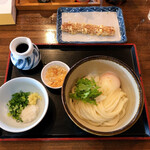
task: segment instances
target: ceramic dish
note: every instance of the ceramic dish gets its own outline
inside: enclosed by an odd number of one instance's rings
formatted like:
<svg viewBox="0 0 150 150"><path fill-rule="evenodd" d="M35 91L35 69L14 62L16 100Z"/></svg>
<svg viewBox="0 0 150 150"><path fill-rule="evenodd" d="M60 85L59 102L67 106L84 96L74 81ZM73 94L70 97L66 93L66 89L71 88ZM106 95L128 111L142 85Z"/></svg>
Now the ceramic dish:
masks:
<svg viewBox="0 0 150 150"><path fill-rule="evenodd" d="M126 33L125 28L124 20L123 16L122 11L120 8L116 7L112 6L114 7L62 7L58 9L57 14L57 39L59 43L123 43L127 41ZM68 33L62 32L61 27L62 23L66 22L70 22L68 21L75 23L75 22L80 23L84 23L97 25L112 26L115 28L115 35L113 36L101 36L91 35L79 34L75 34L73 35Z"/></svg>
<svg viewBox="0 0 150 150"><path fill-rule="evenodd" d="M123 63L120 61L114 58L105 56L100 56L96 56L88 57L80 61L73 66L70 70L65 79L64 84L62 88L62 101L66 112L73 122L79 127L85 131L93 134L103 136L107 136L119 134L127 130L133 126L140 116L143 108L143 94L142 89L140 83L136 74ZM119 77L121 84L121 89L126 93L129 100L128 100L126 109L127 109L125 114L123 118L116 124L112 126L96 126L92 124L90 124L86 121L80 118L77 114L72 108L72 103L71 105L69 94L71 91L77 80L78 79L86 76L91 73L95 73L102 74L108 71L113 72ZM80 112L86 112L81 110ZM86 107L82 105L84 108Z"/></svg>
<svg viewBox="0 0 150 150"><path fill-rule="evenodd" d="M62 85L60 86L49 86L51 85L47 83L51 80L47 79L46 80L46 76L45 78L47 72L50 67L54 67L59 66L57 67L62 67L68 72L70 69L68 65L63 62L59 61L53 61L51 62L50 62L46 65L44 67L41 72L41 78L43 83L48 87L54 89L58 89L62 87ZM60 77L61 76L56 74L58 73L55 71L53 73L54 77L55 75ZM54 82L56 82L57 77L56 79L55 77ZM59 72L58 69L57 71Z"/></svg>
<svg viewBox="0 0 150 150"><path fill-rule="evenodd" d="M44 86L38 81L32 78L26 77L19 77L12 79L3 84L0 88L0 97L1 95L0 104L0 128L9 132L17 133L19 132L23 132L31 129L41 122L40 121L44 118L44 117L47 111L49 105L49 101L48 94ZM27 92L38 93L41 97L41 99L38 103L39 111L36 118L32 121L27 123L19 122L18 122L10 116L8 116L8 112L9 112L7 104L10 99L12 98L12 94L20 92L20 91Z"/></svg>

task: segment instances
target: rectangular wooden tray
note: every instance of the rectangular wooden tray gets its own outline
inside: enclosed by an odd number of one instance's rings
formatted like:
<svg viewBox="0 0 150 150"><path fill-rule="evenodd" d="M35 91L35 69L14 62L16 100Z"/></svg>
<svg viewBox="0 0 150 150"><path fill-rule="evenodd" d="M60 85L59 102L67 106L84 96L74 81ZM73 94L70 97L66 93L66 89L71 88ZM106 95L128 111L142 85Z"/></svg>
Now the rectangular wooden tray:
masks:
<svg viewBox="0 0 150 150"><path fill-rule="evenodd" d="M144 95L144 99L145 105L142 114L139 119L135 124L135 125L125 132L121 134L114 136L104 137L93 135L82 130L75 125L67 115L63 107L61 99L61 90L54 90L47 88L49 96L49 108L47 113L43 120L35 127L27 132L19 133L13 133L7 132L1 129L0 130L0 141L7 141L30 140L87 140L126 140L124 139L133 140L137 139L140 140L145 140L150 139L150 133L149 118L148 114L146 97ZM18 70L17 68L13 66L9 58L7 70L5 80L5 82L13 78L18 77L22 77L24 76L34 78L42 83L40 76L42 68L46 64L51 61L57 60L62 61L69 65L69 67L73 66L76 62L88 56L98 55L102 55L111 56L120 60L127 64L131 68L133 69L141 81L142 82L141 74L136 47L134 44L114 44L108 45L96 44L80 44L76 45L70 44L66 45L62 44L54 45L46 45L40 44L42 45L37 45L40 50L41 54L41 61L39 65L35 69L27 71Z"/></svg>
<svg viewBox="0 0 150 150"><path fill-rule="evenodd" d="M100 6L100 0L96 0L93 2L75 2L75 0L51 0L50 2L46 3L39 3L38 0L16 0L16 6L17 10L56 10L60 7L72 7L87 6Z"/></svg>

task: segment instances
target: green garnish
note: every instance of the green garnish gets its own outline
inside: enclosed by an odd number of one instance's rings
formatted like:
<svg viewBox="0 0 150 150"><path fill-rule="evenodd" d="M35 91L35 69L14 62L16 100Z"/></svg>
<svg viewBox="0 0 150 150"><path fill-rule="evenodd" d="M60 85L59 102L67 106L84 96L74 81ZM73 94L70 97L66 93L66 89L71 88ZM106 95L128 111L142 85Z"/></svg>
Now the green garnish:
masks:
<svg viewBox="0 0 150 150"><path fill-rule="evenodd" d="M101 95L102 92L99 92L98 89L101 88L97 86L96 83L93 78L90 80L86 78L82 78L78 80L75 86L74 93L70 93L70 98L77 100L83 100L81 101L97 105L96 102L95 98L100 95Z"/></svg>
<svg viewBox="0 0 150 150"><path fill-rule="evenodd" d="M13 94L11 100L7 103L7 107L8 105L9 111L8 116L11 116L19 122L22 122L22 118L21 120L20 115L23 109L28 105L29 101L28 102L28 97L30 94L30 92L24 92L20 91L19 93L15 93Z"/></svg>

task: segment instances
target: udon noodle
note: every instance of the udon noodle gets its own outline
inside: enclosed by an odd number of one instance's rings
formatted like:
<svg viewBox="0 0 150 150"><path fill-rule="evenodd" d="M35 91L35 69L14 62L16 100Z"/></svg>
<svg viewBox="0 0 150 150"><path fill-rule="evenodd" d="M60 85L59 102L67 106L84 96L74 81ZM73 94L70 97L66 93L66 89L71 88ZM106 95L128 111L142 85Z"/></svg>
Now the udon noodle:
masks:
<svg viewBox="0 0 150 150"><path fill-rule="evenodd" d="M93 77L96 83L100 88L99 89L102 93L101 95L96 98L96 101L97 105L86 103L80 100L75 100L71 98L70 97L69 103L72 110L82 119L92 125L97 126L115 126L124 116L126 112L126 107L128 99L126 93L124 92L123 91L120 86L120 81L118 77L113 73L108 72L104 74L100 76L101 75L95 75L91 74L85 77L89 79ZM72 89L72 92L74 92L74 86Z"/></svg>

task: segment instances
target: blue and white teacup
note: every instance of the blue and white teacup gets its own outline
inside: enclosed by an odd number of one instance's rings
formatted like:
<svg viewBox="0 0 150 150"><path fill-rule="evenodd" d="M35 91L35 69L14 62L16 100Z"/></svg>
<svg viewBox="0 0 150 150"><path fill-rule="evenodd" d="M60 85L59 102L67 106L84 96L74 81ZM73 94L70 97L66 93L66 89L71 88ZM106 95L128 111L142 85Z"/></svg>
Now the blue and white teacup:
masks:
<svg viewBox="0 0 150 150"><path fill-rule="evenodd" d="M11 56L11 60L14 66L15 66L19 69L24 70L29 70L35 68L39 63L41 58L39 49L38 48L35 44L33 44L29 38L25 37L18 37L14 39L11 42L9 48L10 46Z"/></svg>

